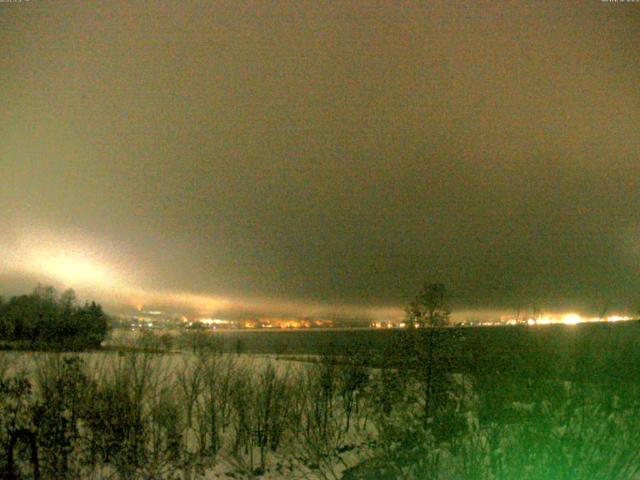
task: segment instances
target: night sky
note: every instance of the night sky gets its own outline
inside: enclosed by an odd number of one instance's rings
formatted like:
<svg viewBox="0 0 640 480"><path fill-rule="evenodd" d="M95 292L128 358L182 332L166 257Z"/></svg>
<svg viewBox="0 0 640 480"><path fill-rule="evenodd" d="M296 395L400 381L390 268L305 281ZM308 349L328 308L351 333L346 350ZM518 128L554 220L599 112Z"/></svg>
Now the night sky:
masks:
<svg viewBox="0 0 640 480"><path fill-rule="evenodd" d="M442 281L450 288L454 310L510 310L532 303L542 308L598 310L603 303L632 312L640 305L640 3L580 2L395 2L89 1L30 1L0 4L0 294L21 293L39 281L70 288L112 306L176 307L218 313L379 316L398 314L423 281Z"/></svg>

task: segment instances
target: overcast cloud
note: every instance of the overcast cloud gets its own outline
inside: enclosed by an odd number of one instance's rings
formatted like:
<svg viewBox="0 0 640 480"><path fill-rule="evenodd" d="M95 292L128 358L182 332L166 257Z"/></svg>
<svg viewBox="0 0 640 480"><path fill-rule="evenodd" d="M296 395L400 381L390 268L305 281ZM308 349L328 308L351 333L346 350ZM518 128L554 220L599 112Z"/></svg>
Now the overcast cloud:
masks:
<svg viewBox="0 0 640 480"><path fill-rule="evenodd" d="M190 303L199 309L302 314L397 312L423 281L440 280L450 286L457 309L509 309L531 301L546 308L595 308L604 301L630 309L640 304L640 3L580 2L258 2L222 1L139 2L45 1L0 4L0 290L10 293L43 279L95 293L108 303Z"/></svg>

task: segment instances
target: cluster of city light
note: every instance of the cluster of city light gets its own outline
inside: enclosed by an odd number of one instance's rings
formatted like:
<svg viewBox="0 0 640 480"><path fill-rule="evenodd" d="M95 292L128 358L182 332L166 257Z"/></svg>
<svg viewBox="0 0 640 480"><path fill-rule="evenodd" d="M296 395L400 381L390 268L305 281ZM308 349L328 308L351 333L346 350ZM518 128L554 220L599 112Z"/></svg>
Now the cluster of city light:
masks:
<svg viewBox="0 0 640 480"><path fill-rule="evenodd" d="M608 322L617 322L634 320L634 317L619 315L613 315L602 317L593 317L585 316L571 312L573 313L551 314L544 314L534 317L522 317L518 318L510 316L504 316L499 319L474 322L460 322L454 324L461 326L490 326L513 325L549 325L556 324L573 325L585 323ZM375 321L370 323L370 327L378 329L401 328L407 328L406 322L390 321Z"/></svg>
<svg viewBox="0 0 640 480"><path fill-rule="evenodd" d="M232 324L233 322L229 320L227 320L216 318L201 318L198 320L201 324L209 326L228 325Z"/></svg>
<svg viewBox="0 0 640 480"><path fill-rule="evenodd" d="M542 325L557 324L574 325L582 323L609 322L615 322L632 320L632 317L618 315L614 315L603 317L586 317L576 313L566 313L559 315L554 315L548 314L542 315L536 318L528 318L526 322L529 325Z"/></svg>

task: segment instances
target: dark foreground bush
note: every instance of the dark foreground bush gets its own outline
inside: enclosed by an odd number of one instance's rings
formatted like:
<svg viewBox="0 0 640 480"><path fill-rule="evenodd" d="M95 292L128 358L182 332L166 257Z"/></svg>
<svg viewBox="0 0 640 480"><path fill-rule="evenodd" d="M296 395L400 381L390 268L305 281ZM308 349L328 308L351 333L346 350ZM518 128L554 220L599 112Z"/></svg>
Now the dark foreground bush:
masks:
<svg viewBox="0 0 640 480"><path fill-rule="evenodd" d="M454 436L447 442L438 442L429 429L412 417L400 414L389 420L381 436L378 455L349 473L345 479L396 479L419 480L425 479L480 480L585 480L589 479L624 480L640 478L640 453L637 448L640 438L640 403L636 402L623 405L615 395L611 396L601 391L586 392L572 384L557 385L560 391L557 402L543 401L511 405L516 421L482 424L475 411L466 412L466 427L464 433Z"/></svg>

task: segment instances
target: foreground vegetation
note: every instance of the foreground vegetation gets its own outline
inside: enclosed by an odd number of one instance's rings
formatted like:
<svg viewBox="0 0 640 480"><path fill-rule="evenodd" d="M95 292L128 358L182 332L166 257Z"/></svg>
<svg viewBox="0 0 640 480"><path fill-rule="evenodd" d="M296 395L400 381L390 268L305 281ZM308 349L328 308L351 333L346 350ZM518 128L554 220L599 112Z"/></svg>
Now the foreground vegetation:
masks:
<svg viewBox="0 0 640 480"><path fill-rule="evenodd" d="M194 353L169 355L147 353L72 355L67 354L5 355L5 371L0 387L0 447L2 451L0 467L6 478L157 478L198 478L219 466L237 475L250 476L272 471L312 475L337 475L341 468L338 454L355 447L354 442L368 441L375 423L373 406L362 395L370 377L359 366L342 367L327 358L318 365L283 364L211 350L200 350Z"/></svg>
<svg viewBox="0 0 640 480"><path fill-rule="evenodd" d="M428 351L405 356L397 345L388 347L405 359L391 368L378 368L370 351L334 352L309 362L282 361L272 357L227 353L217 337L195 335L182 353L149 353L163 348L160 340L150 349L151 336L146 338L144 352L73 354L27 354L7 352L0 358L0 449L0 469L7 478L97 478L132 479L215 478L214 473L231 478L461 479L639 479L640 459L636 446L640 440L640 387L634 376L601 376L593 369L591 379L567 379L557 374L562 369L515 371L500 363L480 368L473 374L442 370L434 372L410 358L427 358ZM431 352L441 367L445 343ZM566 367L575 365L575 358L567 357ZM602 339L601 348L607 350L607 339Z"/></svg>

